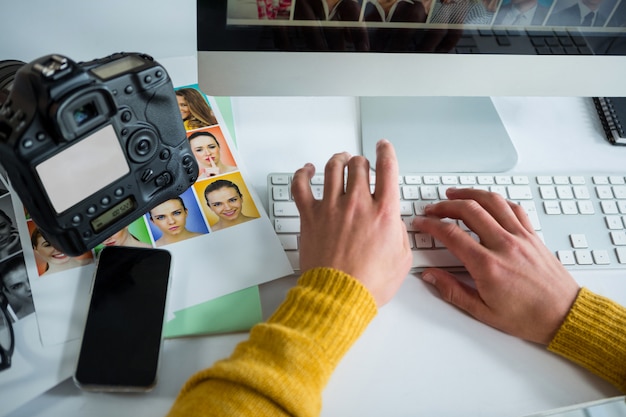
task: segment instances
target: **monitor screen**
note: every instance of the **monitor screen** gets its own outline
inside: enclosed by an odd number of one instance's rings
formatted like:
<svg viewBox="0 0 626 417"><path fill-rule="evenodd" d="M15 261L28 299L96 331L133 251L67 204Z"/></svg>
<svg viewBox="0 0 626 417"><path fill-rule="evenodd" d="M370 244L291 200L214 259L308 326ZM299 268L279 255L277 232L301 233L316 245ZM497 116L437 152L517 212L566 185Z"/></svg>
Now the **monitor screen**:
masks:
<svg viewBox="0 0 626 417"><path fill-rule="evenodd" d="M223 0L198 0L197 23L199 75L200 88L211 95L344 95L357 96L424 95L474 96L519 95L571 96L626 95L626 83L620 82L621 74L626 73L626 0Z"/></svg>

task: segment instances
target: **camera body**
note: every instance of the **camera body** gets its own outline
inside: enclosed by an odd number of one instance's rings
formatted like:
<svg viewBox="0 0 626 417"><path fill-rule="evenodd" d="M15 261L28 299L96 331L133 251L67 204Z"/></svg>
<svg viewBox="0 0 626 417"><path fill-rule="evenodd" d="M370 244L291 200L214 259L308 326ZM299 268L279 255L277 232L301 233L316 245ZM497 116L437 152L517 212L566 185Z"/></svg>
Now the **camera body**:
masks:
<svg viewBox="0 0 626 417"><path fill-rule="evenodd" d="M78 63L59 55L47 55L23 66L18 70L7 98L0 108L0 161L23 204L47 240L56 248L71 256L82 254L123 228L161 202L179 195L197 180L198 166L189 146L171 80L165 69L148 55L136 53L119 53L89 62Z"/></svg>

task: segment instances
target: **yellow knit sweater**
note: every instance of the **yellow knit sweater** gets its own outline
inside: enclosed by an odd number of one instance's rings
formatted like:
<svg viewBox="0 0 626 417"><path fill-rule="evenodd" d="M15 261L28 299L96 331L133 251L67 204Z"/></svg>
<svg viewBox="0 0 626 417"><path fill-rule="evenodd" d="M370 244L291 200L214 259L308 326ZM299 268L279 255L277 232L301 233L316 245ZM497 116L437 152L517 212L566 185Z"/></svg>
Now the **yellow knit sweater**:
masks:
<svg viewBox="0 0 626 417"><path fill-rule="evenodd" d="M548 349L574 362L608 381L619 388L622 392L626 392L626 308L582 287L571 310L550 344Z"/></svg>
<svg viewBox="0 0 626 417"><path fill-rule="evenodd" d="M315 416L320 414L322 391L338 362L366 328L377 312L374 298L358 281L346 274L332 269L320 268L305 272L282 304L267 322L257 325L252 329L248 340L238 345L230 358L217 362L213 366L194 375L183 387L170 412L170 416ZM626 391L626 309L583 289L566 320L548 348L582 365Z"/></svg>

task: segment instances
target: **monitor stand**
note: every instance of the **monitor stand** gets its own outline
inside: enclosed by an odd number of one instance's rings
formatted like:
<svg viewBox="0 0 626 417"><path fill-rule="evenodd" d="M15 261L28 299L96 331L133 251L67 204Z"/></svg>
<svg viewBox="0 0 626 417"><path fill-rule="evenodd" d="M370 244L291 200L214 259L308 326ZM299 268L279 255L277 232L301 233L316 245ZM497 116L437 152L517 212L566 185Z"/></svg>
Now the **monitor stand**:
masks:
<svg viewBox="0 0 626 417"><path fill-rule="evenodd" d="M490 97L360 97L362 152L374 165L375 157L375 143L384 137L393 143L398 157L401 172L502 172L513 168L517 161L517 153Z"/></svg>

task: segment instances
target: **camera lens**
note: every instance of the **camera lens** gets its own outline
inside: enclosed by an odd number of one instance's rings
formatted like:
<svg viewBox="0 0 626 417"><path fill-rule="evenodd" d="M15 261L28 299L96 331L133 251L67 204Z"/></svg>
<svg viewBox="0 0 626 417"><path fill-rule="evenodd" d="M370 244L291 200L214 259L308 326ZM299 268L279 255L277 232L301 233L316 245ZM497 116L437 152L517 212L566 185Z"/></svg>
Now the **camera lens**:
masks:
<svg viewBox="0 0 626 417"><path fill-rule="evenodd" d="M20 61L14 60L4 60L0 62L0 103L4 102L4 97L8 96L8 92L12 85L15 75L19 68L26 64Z"/></svg>

